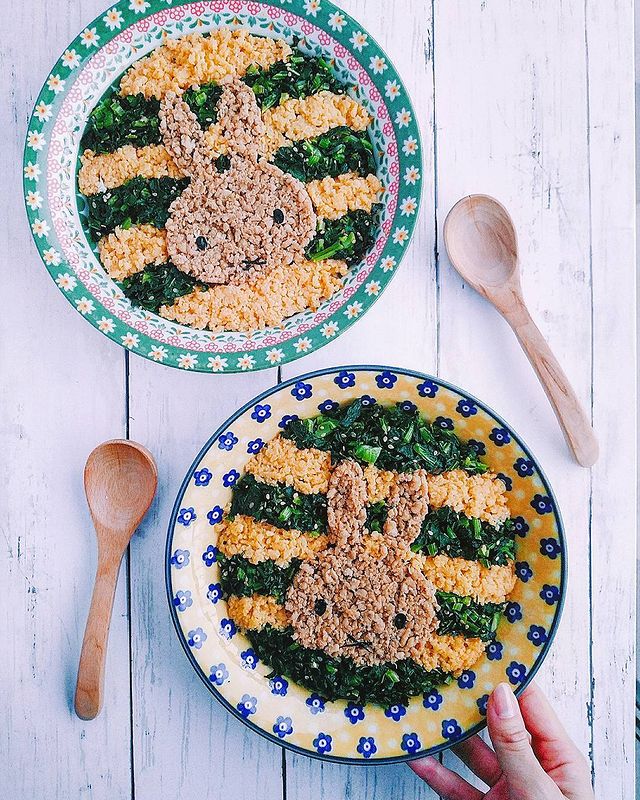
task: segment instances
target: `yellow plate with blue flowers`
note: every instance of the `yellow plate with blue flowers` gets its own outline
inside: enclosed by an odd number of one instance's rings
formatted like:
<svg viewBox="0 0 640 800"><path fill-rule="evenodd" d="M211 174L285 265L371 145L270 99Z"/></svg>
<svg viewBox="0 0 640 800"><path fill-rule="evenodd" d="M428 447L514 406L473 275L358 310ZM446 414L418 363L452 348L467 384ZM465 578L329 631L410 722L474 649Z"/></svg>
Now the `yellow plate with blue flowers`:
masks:
<svg viewBox="0 0 640 800"><path fill-rule="evenodd" d="M352 366L314 372L273 387L237 411L213 435L196 458L181 487L172 514L166 546L166 584L173 621L186 654L206 686L227 709L256 732L289 749L320 759L345 763L374 764L404 761L440 751L484 728L487 700L495 685L507 680L519 694L535 674L549 649L560 618L566 585L566 550L561 517L550 486L533 456L517 434L493 411L467 393L435 377L408 370L379 366ZM332 661L321 652L318 661L295 641L290 631L276 630L285 605L244 590L256 576L263 581L263 593L277 595L289 567L258 558L229 557L232 528L242 511L234 505L242 487L251 493L269 488L261 522L249 521L271 534L280 530L268 517L268 506L279 491L298 505L292 514L302 514L310 501L324 503L323 494L305 494L306 488L278 486L277 459L270 465L262 458L262 478L254 464L276 437L290 448L292 421L334 416L357 400L359 407L376 404L400 409L425 419L438 441L453 441L452 433L463 443L461 470L440 474L461 476L465 480L498 483L509 509L508 530L515 545L508 562L515 575L513 585L472 663L404 700L392 688L398 676L393 668L381 675L381 692L375 703L346 699L329 700L305 680L298 682L278 664L277 647L294 647L307 667ZM463 598L440 619L440 632L458 633L479 608ZM266 620L271 641L240 623L250 606ZM322 538L301 540L291 521L282 523L287 539L299 548ZM367 447L359 455L364 466L378 452ZM438 593L441 611L455 596ZM464 517L465 509L442 510L456 519ZM314 529L314 510L308 505L307 529ZM239 599L228 591L230 579L238 589ZM472 642L481 642L479 628L475 627ZM303 450L307 463L316 451ZM488 523L475 521L477 533ZM315 556L298 549L299 558Z"/></svg>

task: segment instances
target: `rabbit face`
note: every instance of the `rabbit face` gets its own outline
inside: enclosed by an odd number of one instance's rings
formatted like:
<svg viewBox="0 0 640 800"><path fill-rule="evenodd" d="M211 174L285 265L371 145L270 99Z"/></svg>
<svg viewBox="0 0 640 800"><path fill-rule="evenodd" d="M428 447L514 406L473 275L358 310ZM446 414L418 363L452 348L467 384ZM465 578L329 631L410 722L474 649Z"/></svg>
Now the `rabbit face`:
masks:
<svg viewBox="0 0 640 800"><path fill-rule="evenodd" d="M366 485L361 467L353 461L345 461L336 467L331 476L328 495L329 539L334 548L321 553L313 560L302 564L287 594L286 607L296 639L305 647L323 650L334 657L347 656L359 664L378 664L412 658L432 636L437 628L435 590L422 571L420 558L411 552L410 545L415 539L427 509L428 498L426 476L423 472L399 476L390 498L388 515L383 534L366 535Z"/></svg>
<svg viewBox="0 0 640 800"><path fill-rule="evenodd" d="M277 266L290 264L304 256L305 248L316 232L316 216L304 184L263 159L262 145L265 129L253 91L237 78L229 78L222 82L224 89L218 105L220 138L227 144L227 161L214 160L206 145L203 132L187 103L169 92L162 101L160 115L164 144L179 168L192 178L189 187L172 203L166 225L168 254L175 266L199 280L212 284L228 283L240 284L256 273L266 273Z"/></svg>

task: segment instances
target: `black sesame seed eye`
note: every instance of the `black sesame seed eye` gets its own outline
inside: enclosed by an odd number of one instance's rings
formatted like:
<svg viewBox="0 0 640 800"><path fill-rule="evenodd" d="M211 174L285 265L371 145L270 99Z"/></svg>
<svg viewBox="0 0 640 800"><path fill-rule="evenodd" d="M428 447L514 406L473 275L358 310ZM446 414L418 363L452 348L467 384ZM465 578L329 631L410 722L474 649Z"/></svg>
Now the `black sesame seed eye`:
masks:
<svg viewBox="0 0 640 800"><path fill-rule="evenodd" d="M203 236L198 236L196 239L196 245L198 249L198 250L203 251L207 248L208 244L207 239Z"/></svg>
<svg viewBox="0 0 640 800"><path fill-rule="evenodd" d="M276 208L273 213L273 219L276 224L283 224L285 219L284 213L280 208Z"/></svg>
<svg viewBox="0 0 640 800"><path fill-rule="evenodd" d="M314 604L314 610L317 615L322 616L326 612L327 608L327 602L323 599L317 599Z"/></svg>
<svg viewBox="0 0 640 800"><path fill-rule="evenodd" d="M403 613L397 613L394 618L393 622L394 626L398 629L402 629L406 626L407 620L407 616Z"/></svg>

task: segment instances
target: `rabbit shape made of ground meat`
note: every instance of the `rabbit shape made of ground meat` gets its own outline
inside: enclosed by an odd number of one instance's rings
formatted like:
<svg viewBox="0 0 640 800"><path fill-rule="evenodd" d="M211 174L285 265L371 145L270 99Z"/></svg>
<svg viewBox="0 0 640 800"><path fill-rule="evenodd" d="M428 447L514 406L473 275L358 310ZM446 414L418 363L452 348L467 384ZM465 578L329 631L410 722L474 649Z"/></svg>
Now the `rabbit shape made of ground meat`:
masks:
<svg viewBox="0 0 640 800"><path fill-rule="evenodd" d="M288 265L303 258L305 248L316 232L316 216L305 185L263 158L265 127L253 90L236 77L229 77L220 82L223 89L218 105L218 125L220 138L226 147L226 158L216 159L207 145L205 134L187 103L174 93L168 92L162 101L160 111L160 128L165 146L179 169L191 178L189 185L171 205L166 225L167 247L170 259L178 269L207 284L239 284L258 273L266 273L277 266Z"/></svg>
<svg viewBox="0 0 640 800"><path fill-rule="evenodd" d="M421 649L433 636L437 628L435 588L422 572L420 557L411 552L410 546L419 534L421 523L428 510L427 474L423 471L398 475L389 498L387 519L382 534L370 534L365 530L367 490L363 470L355 461L347 460L339 464L332 473L327 494L328 510L329 547L301 565L287 594L285 604L296 640L305 647L322 650L334 657L347 656L360 665L371 665L411 658L418 659Z"/></svg>

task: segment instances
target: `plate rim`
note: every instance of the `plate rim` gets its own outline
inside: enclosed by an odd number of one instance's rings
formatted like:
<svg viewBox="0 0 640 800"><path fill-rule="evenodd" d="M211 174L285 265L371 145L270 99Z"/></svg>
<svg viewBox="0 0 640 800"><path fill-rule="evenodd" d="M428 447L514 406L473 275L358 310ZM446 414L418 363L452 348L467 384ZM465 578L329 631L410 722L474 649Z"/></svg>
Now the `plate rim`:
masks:
<svg viewBox="0 0 640 800"><path fill-rule="evenodd" d="M507 429L525 453L534 463L547 494L552 501L558 528L558 542L561 548L560 581L560 595L547 639L526 678L513 692L518 698L529 685L546 659L556 636L564 610L568 580L568 551L563 518L553 489L543 469L524 440L503 418L484 402L449 381L430 374L403 367L380 365L351 364L325 368L294 376L265 390L244 404L224 421L209 438L190 465L177 493L169 521L164 553L165 585L172 623L183 650L196 673L219 703L254 732L282 748L320 761L359 766L381 766L408 762L443 752L483 731L487 726L486 717L453 742L447 742L410 754L368 759L337 756L315 752L279 738L242 715L219 691L208 679L188 645L173 602L170 561L174 530L182 499L195 469L221 433L253 406L277 392L299 382L346 370L363 372L370 371L380 372L387 370L411 377L429 380L472 401Z"/></svg>
<svg viewBox="0 0 640 800"><path fill-rule="evenodd" d="M65 52L79 46L82 33L99 25L108 11L116 9L125 15L131 10L126 0L118 0L97 15L71 40L49 69L34 100L25 131L22 155L22 190L24 206L31 237L40 261L60 292L75 311L97 331L124 350L162 366L189 372L218 375L260 372L294 362L321 349L336 340L364 317L383 295L402 265L413 242L422 211L425 188L425 167L424 140L411 95L402 76L386 50L379 42L357 19L331 0L324 0L323 8L331 13L335 11L344 16L347 24L361 30L378 50L391 70L390 80L397 80L404 93L403 99L412 119L406 135L416 136L419 154L415 158L420 174L415 187L416 208L413 215L406 218L400 214L399 203L391 219L398 226L407 226L408 235L393 269L384 281L378 294L359 297L364 283L357 286L353 295L336 311L328 312L325 320L316 324L308 331L299 334L298 338L316 333L318 339L308 351L293 352L293 348L276 363L267 363L266 358L249 368L239 366L239 360L246 355L260 354L264 356L269 348L293 343L294 336L281 344L267 345L230 352L197 351L201 357L193 367L179 364L179 356L193 355L187 343L178 345L161 344L176 358L157 361L143 344L146 339L155 342L148 333L137 331L118 318L114 332L100 330L98 313L112 314L97 298L95 311L88 314L79 311L74 290L66 291L56 283L63 267L75 274L75 270L64 257L58 265L47 263L42 252L47 248L55 246L46 235L38 239L33 227L32 213L36 219L40 208L30 209L27 202L27 195L30 190L38 191L37 183L31 186L25 172L28 160L42 165L42 176L46 178L46 162L51 140L46 141L43 152L37 151L28 159L29 133L37 126L40 133L48 122L55 123L56 116L43 122L36 117L36 108L44 99L49 78L62 66ZM164 5L155 7L159 0L151 0L150 6L138 19L137 12L128 28L162 10L166 10L191 4L195 0L164 0ZM109 31L109 38L103 41L100 48L92 48L83 53L78 68L85 66L98 51L125 30L118 28ZM357 297L363 304L363 312L352 318L339 313ZM208 357L216 355L229 360L233 364L216 371L206 365ZM340 314L340 323L335 334L329 338L321 337L320 328L322 324L335 321ZM123 330L140 334L141 344L129 346L121 340L119 322ZM361 67L374 82L372 72L361 52L355 54L354 49L347 48L348 54L357 59ZM290 0L264 0L264 4L291 11ZM334 38L341 35L341 31L329 30L327 25L319 25L314 15L310 22ZM384 247L372 269L378 267L391 240L391 232ZM390 106L384 101L397 138L398 129ZM293 13L300 17L303 13L303 0L296 0L300 7L294 6ZM42 209L50 214L48 196L44 192ZM72 86L77 78L75 68L64 80L73 79ZM66 89L61 100L68 94ZM331 303L331 297L325 303ZM401 149L398 141L399 155ZM280 326L272 326L277 330Z"/></svg>

